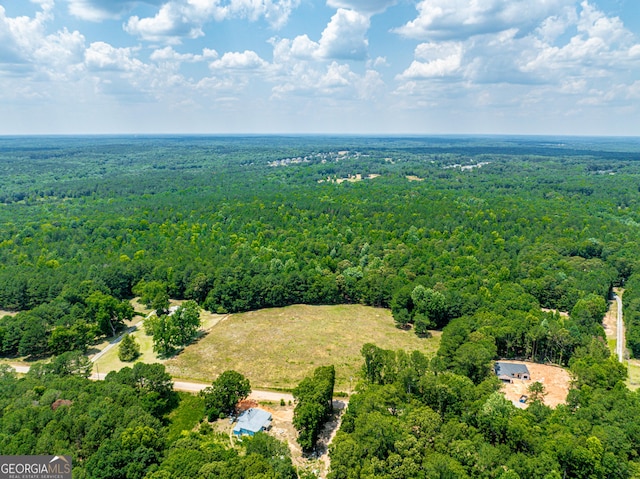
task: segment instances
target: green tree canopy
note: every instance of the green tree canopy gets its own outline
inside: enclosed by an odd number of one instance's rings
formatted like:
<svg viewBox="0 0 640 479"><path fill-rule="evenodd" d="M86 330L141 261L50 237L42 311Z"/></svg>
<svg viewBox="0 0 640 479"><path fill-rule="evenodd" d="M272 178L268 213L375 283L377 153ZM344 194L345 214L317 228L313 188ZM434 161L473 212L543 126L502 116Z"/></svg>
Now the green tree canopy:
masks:
<svg viewBox="0 0 640 479"><path fill-rule="evenodd" d="M231 415L235 412L238 402L246 398L250 394L251 389L249 380L239 373L233 370L227 370L220 375L210 386L204 389L201 393L205 401L205 412L210 420L214 420L220 417Z"/></svg>

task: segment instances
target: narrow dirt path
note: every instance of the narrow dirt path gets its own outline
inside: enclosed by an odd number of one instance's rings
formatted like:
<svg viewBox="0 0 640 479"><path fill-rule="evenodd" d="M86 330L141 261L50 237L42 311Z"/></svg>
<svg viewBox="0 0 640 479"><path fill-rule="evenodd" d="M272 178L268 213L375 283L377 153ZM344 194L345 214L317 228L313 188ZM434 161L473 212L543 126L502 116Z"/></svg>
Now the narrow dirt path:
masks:
<svg viewBox="0 0 640 479"><path fill-rule="evenodd" d="M622 363L624 359L625 341L625 330L623 320L623 310L622 301L620 297L616 293L615 298L617 305L617 332L616 337L617 341L616 346L616 351L618 356L618 360Z"/></svg>

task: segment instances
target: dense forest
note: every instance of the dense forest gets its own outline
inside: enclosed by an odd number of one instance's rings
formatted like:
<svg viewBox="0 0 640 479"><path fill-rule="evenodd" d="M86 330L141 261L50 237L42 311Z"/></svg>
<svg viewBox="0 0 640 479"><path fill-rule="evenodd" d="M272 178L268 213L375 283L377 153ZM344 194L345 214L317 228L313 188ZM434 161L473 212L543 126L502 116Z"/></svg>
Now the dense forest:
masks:
<svg viewBox="0 0 640 479"><path fill-rule="evenodd" d="M518 409L499 392L500 382L495 375L487 375L477 385L466 375L434 368L421 354L380 350L373 345L366 345L365 379L356 395L352 396L331 452L331 479L379 478L438 479L497 478L501 479L622 478L638 477L640 470L638 463L640 396L628 390L621 381L625 372L618 362L608 360L607 348L596 341L577 352L571 369L580 384L570 392L567 404L551 409L543 404L544 386L531 394L528 409ZM385 375L371 374L375 370L384 371Z"/></svg>
<svg viewBox="0 0 640 479"><path fill-rule="evenodd" d="M394 352L364 351L363 385L353 398L332 453L332 477L416 477L411 468L420 467L425 477L548 477L622 477L633 477L637 458L635 424L626 411L623 424L606 418L623 407L636 411L637 396L618 382L625 377L624 368L608 356L601 322L612 287L623 287L629 353L640 356L640 264L637 253L640 236L640 140L624 139L482 137L476 138L255 137L0 137L0 309L18 313L0 318L0 356L36 359L82 353L95 341L118 332L134 313L127 300L146 293L192 301L214 313L237 312L299 303L316 304L358 303L391 309L397 325L427 337L432 329L443 329L440 351L431 361L406 358L390 366ZM112 448L126 440L133 454L143 454L137 470L110 477L182 477L159 469L162 460L185 453L246 460L246 455L220 447L213 436L202 434L171 445L135 427L162 431L163 415L173 407L168 397L164 406L149 405L146 412L108 419ZM499 357L547 361L571 367L576 379L569 405L550 411L539 405L524 412L513 410L496 395L490 372L491 362ZM14 415L26 408L50 407L49 396L74 401L92 415L92 400L103 396L123 408L142 407L135 381L117 375L103 384L93 384L64 369L21 379L2 373L2 399L34 397L15 406ZM42 428L63 427L55 412L22 428L5 410L0 415L2 453L44 452ZM59 448L84 462L78 477L101 477L89 471L104 446L74 444L66 428ZM380 429L385 443L367 445L366 436ZM494 431L495 413L510 419ZM578 461L591 461L588 475ZM271 470L263 477L284 477Z"/></svg>

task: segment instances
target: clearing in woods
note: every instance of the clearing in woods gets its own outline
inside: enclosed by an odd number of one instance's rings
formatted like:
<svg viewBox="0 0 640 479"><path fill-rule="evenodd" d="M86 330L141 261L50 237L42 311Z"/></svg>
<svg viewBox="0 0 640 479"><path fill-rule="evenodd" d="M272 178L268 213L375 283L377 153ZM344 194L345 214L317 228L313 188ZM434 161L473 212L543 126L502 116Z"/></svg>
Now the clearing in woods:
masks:
<svg viewBox="0 0 640 479"><path fill-rule="evenodd" d="M334 364L336 371L336 391L350 392L355 387L363 361L360 352L363 344L370 342L384 349L420 350L430 357L437 351L441 332L434 332L431 339L418 338L412 330L405 331L396 328L390 310L359 305L339 305L323 306L295 305L230 315L209 330L208 334L165 363L168 372L174 377L201 381L209 383L225 370L233 369L248 377L253 388L278 389L292 389L318 366Z"/></svg>
<svg viewBox="0 0 640 479"><path fill-rule="evenodd" d="M603 327L605 331L608 344L612 355L616 355L617 329L617 305L615 300L609 300L609 308L603 320ZM634 359L629 359L625 362L628 369L628 373L627 386L632 390L637 390L640 386L640 360ZM619 288L614 288L614 292L621 298L625 289Z"/></svg>
<svg viewBox="0 0 640 479"><path fill-rule="evenodd" d="M531 379L527 380L514 379L513 383L504 383L501 390L505 395L505 397L518 407L526 407L526 404L520 403L519 398L523 395L529 395L527 390L529 386L535 382L540 382L545 386L546 395L543 402L548 406L555 407L560 404L564 404L570 387L571 378L568 372L564 369L558 366L547 365L521 361L507 360L506 362L526 365L530 373Z"/></svg>

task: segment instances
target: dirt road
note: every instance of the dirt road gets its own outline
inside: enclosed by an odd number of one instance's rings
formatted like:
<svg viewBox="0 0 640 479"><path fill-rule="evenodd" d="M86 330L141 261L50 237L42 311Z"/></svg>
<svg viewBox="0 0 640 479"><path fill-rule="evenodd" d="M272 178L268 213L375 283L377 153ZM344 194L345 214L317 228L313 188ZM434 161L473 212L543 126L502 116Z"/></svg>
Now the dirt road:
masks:
<svg viewBox="0 0 640 479"><path fill-rule="evenodd" d="M622 300L617 294L613 294L617 304L617 320L616 349L616 353L618 357L618 360L622 363L624 359L624 346L625 342L624 338L625 334L623 319L623 311Z"/></svg>
<svg viewBox="0 0 640 479"><path fill-rule="evenodd" d="M283 392L260 390L253 390L247 399L252 399L256 401L265 401L278 402L282 399L286 402L293 401L293 395L289 393ZM203 383L183 381L179 380L174 380L174 390L196 393L211 385Z"/></svg>
<svg viewBox="0 0 640 479"><path fill-rule="evenodd" d="M285 402L292 401L293 403L293 395L289 393L283 392L260 390L253 390L248 398L258 401L264 401L279 402L282 398ZM178 380L174 380L174 390L195 393L197 393L210 385L203 383ZM24 374L28 373L29 370L29 366L9 364L17 373ZM92 380L104 380L106 375L105 373L93 373L88 378Z"/></svg>

